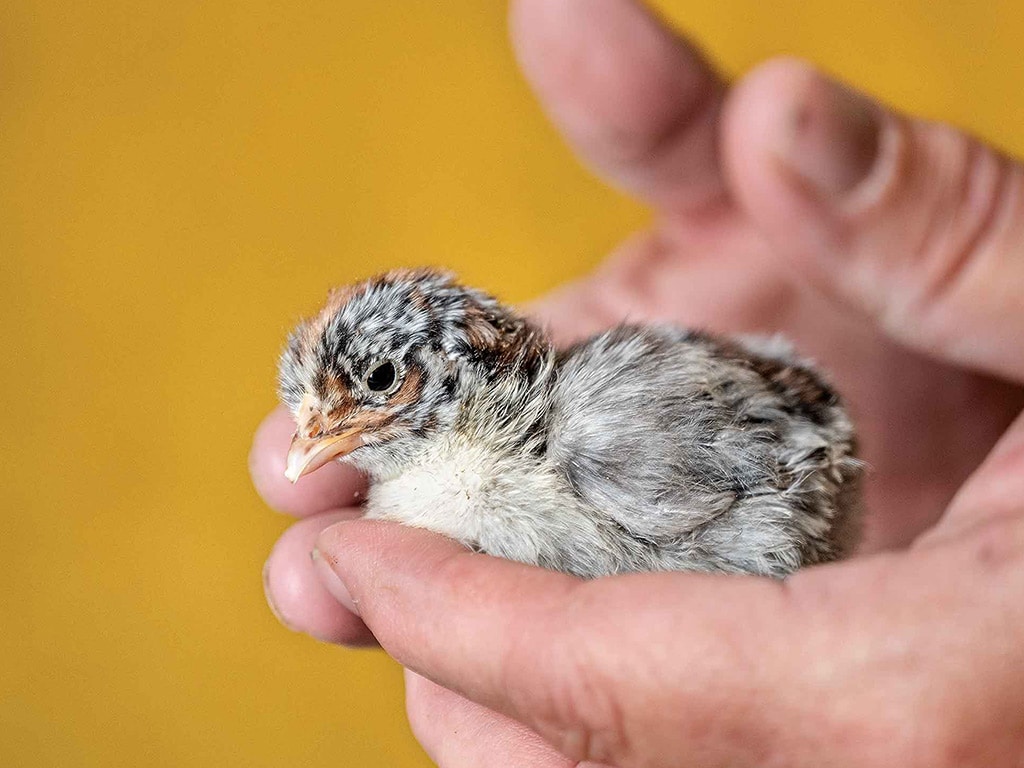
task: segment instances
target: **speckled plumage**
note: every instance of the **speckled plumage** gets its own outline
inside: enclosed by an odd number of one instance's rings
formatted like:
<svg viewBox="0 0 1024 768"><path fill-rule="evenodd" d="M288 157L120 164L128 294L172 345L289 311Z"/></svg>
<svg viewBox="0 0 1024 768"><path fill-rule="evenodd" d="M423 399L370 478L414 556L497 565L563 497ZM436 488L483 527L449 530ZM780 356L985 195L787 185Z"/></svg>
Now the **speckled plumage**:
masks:
<svg viewBox="0 0 1024 768"><path fill-rule="evenodd" d="M861 463L856 459L853 427L838 397L813 368L778 340L765 339L726 340L672 327L621 326L557 352L541 330L485 293L458 285L450 275L429 270L397 271L332 293L323 312L294 331L280 363L280 395L299 421L299 437L307 443L355 429L360 444L341 458L371 475L366 515L431 529L487 553L589 577L625 571L698 570L783 576L804 565L836 559L851 550L859 523ZM388 363L394 365L395 379L388 392L372 392L366 380L371 372Z"/></svg>

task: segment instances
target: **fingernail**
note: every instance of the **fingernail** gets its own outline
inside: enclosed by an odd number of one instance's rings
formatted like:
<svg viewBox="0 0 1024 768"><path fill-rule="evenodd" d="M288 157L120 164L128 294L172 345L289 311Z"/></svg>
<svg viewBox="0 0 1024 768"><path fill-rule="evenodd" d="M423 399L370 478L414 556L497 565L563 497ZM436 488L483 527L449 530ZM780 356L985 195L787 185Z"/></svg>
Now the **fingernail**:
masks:
<svg viewBox="0 0 1024 768"><path fill-rule="evenodd" d="M778 149L783 163L822 196L835 201L851 191L868 176L879 152L881 116L879 105L841 85L820 76L809 81L791 114Z"/></svg>
<svg viewBox="0 0 1024 768"><path fill-rule="evenodd" d="M270 567L272 558L268 558L265 562L262 571L262 579L265 598L269 608L274 617L284 626L291 631L298 631L295 627L290 624L285 618L274 602L270 585Z"/></svg>
<svg viewBox="0 0 1024 768"><path fill-rule="evenodd" d="M314 548L311 553L311 559L314 565L314 569L323 584L330 594L349 611L358 616L359 612L358 606L345 585L336 573L328 557L322 553L319 548Z"/></svg>

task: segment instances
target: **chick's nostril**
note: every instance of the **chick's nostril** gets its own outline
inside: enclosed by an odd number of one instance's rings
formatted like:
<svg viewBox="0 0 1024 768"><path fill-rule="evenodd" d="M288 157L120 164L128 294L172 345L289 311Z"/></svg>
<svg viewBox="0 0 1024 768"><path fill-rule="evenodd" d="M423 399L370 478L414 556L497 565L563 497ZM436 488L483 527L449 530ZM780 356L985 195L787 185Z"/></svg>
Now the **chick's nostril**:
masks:
<svg viewBox="0 0 1024 768"><path fill-rule="evenodd" d="M299 425L298 432L305 438L313 438L322 434L321 421L317 403L313 397L307 393L304 396L300 404L297 415L297 421Z"/></svg>

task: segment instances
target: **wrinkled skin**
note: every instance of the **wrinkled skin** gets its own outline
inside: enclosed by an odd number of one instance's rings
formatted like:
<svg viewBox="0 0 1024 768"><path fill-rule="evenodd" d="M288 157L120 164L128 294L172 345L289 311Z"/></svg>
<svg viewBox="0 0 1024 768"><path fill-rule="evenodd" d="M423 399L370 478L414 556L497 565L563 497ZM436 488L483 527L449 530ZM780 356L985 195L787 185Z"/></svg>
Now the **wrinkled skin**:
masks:
<svg viewBox="0 0 1024 768"><path fill-rule="evenodd" d="M408 712L416 736L440 766L568 767L586 761L617 766L1020 766L1024 760L1024 420L1014 421L1024 402L1024 201L1021 166L947 127L902 117L847 92L799 61L769 61L727 89L691 47L630 0L520 0L511 6L512 37L523 69L547 111L582 159L608 181L650 203L660 214L654 228L629 240L594 274L559 290L532 307L564 342L605 327L628 315L728 331L781 330L825 367L851 403L870 468L868 525L862 554L844 563L805 570L785 583L687 574L634 575L587 582L467 552L437 535L358 519L359 479L342 466L327 467L293 487L281 475L292 426L283 409L271 414L256 434L251 461L254 483L271 506L301 518L276 544L265 571L268 598L283 623L325 640L348 644L378 643L407 668Z"/></svg>

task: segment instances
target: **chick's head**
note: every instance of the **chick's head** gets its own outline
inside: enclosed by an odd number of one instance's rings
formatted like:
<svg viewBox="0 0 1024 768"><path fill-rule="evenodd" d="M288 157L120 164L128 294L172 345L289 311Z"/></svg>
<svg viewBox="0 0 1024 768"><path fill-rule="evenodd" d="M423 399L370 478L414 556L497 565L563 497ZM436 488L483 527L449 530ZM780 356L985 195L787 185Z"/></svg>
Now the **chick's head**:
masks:
<svg viewBox="0 0 1024 768"><path fill-rule="evenodd" d="M295 418L297 428L288 457L286 474L292 481L334 460L345 459L372 473L398 466L428 440L456 425L464 400L501 370L522 346L527 323L485 293L459 285L450 274L430 270L400 270L330 292L326 305L316 316L300 324L291 335L279 364L279 395Z"/></svg>

